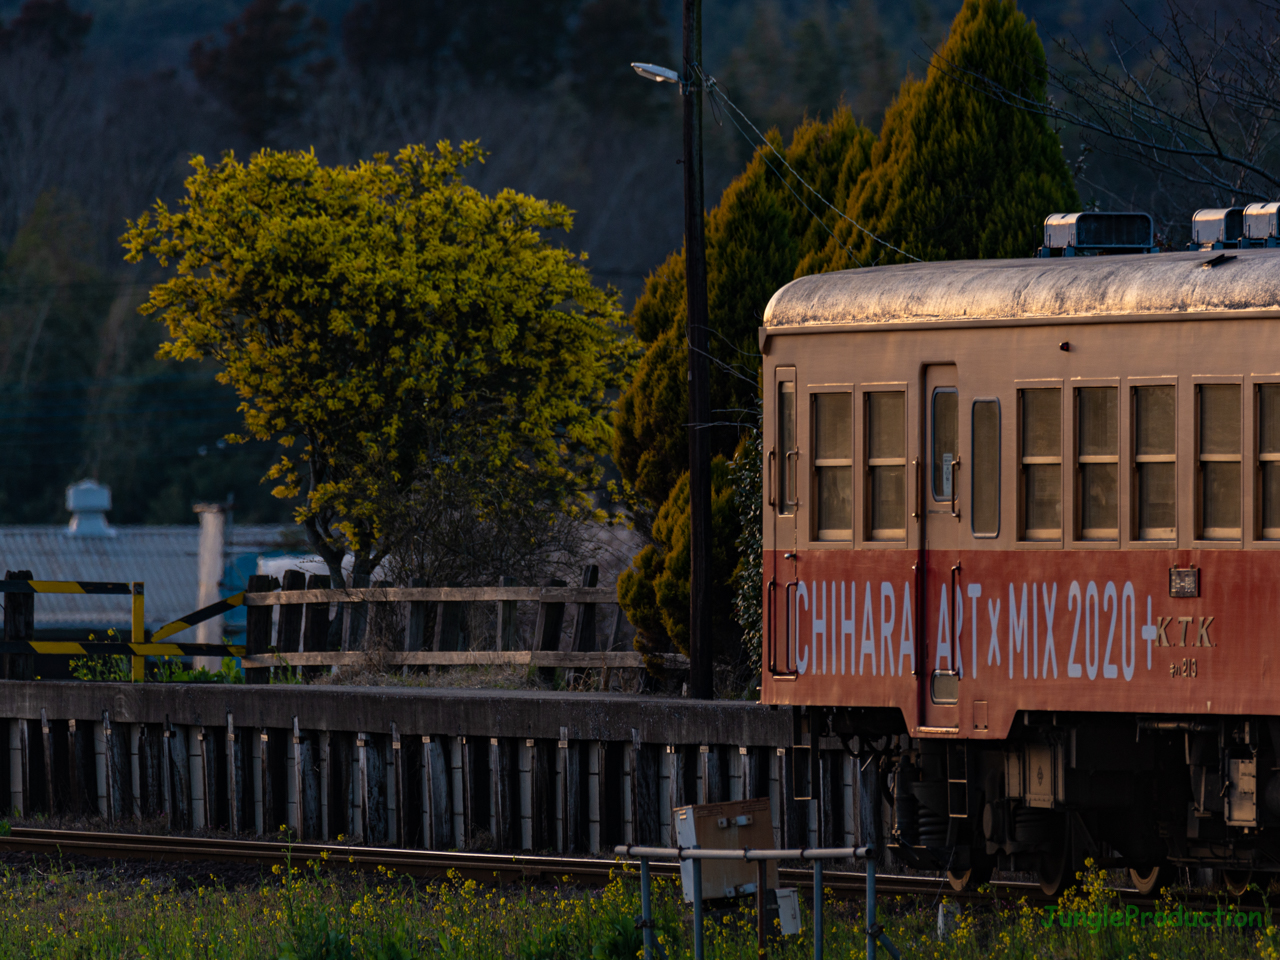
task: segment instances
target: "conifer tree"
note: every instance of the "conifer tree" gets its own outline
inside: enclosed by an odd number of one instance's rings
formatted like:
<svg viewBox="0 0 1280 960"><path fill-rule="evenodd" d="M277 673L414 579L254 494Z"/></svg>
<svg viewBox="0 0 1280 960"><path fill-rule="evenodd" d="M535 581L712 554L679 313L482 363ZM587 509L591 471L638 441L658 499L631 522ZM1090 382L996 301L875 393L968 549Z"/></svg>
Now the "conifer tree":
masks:
<svg viewBox="0 0 1280 960"><path fill-rule="evenodd" d="M618 581L619 601L645 641L642 646L646 652L654 648L658 638L668 637L677 650L688 655L690 551L691 526L690 521L688 471L683 472L659 511L652 527L652 543L644 547ZM721 655L732 652L738 634L733 628L733 594L723 586L731 582L737 564L736 543L740 524L727 459L720 454L712 461L712 524L716 534L710 546L710 577L721 589L711 591L712 621L716 629L716 652Z"/></svg>
<svg viewBox="0 0 1280 960"><path fill-rule="evenodd" d="M688 558L676 558L673 552L687 551L688 505L687 478L687 350L683 251L677 251L649 277L633 312L633 328L647 351L618 403L615 416L614 460L635 494L635 520L654 540L619 580L620 602L640 631L642 649L664 649L670 639L681 645L687 629L688 591L673 588L678 571L688 569ZM824 245L835 217L789 173L771 148L763 146L727 189L707 219L708 294L712 363L713 452L729 458L756 421L760 359L757 334L768 300L778 288L793 279L802 256ZM843 107L827 123L811 119L797 128L786 151L776 131L769 133L771 143L786 155L787 163L821 194L842 201L869 159L873 136ZM728 584L735 565L713 564L715 618L717 651L725 652L737 644ZM719 487L713 487L713 540L729 549L740 532L726 466ZM823 212L829 222L814 217L810 210Z"/></svg>
<svg viewBox="0 0 1280 960"><path fill-rule="evenodd" d="M1044 51L1033 22L1017 9L1015 0L965 0L945 44L935 53L924 80L905 80L894 104L888 110L869 166L853 189L847 214L877 237L922 260L1020 257L1030 255L1039 244L1042 221L1049 212L1079 210L1079 199L1058 137L1044 117L997 102L977 89L970 76L982 76L1025 97L1045 100L1047 75ZM861 264L904 262L909 259L843 220L825 247L801 262L798 275L849 267L846 245Z"/></svg>

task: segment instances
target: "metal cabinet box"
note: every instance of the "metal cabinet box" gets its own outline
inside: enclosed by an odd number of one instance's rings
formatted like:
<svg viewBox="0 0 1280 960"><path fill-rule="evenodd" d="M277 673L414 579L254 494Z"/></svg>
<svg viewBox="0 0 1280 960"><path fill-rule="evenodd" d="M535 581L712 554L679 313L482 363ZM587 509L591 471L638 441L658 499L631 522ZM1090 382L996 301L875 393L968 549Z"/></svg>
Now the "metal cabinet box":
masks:
<svg viewBox="0 0 1280 960"><path fill-rule="evenodd" d="M674 809L677 842L680 847L699 847L707 849L774 849L771 803L767 797L713 804L683 806ZM758 863L749 861L703 860L702 865L702 894L705 899L742 896L756 893ZM693 902L693 862L685 859L681 864L681 876L685 902ZM768 888L777 888L777 861L768 861L766 880Z"/></svg>

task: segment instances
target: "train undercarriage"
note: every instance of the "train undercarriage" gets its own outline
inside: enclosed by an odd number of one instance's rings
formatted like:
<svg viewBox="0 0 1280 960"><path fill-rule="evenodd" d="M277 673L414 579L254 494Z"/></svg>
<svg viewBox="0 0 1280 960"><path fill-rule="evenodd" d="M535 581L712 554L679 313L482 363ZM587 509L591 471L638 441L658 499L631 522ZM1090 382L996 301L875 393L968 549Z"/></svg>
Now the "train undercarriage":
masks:
<svg viewBox="0 0 1280 960"><path fill-rule="evenodd" d="M1280 717L1203 717L1188 721L1161 716L1027 711L1019 714L1006 740L911 739L898 709L795 708L796 743L809 742L812 732L839 738L858 759L862 783L879 793L880 802L867 805L879 822L863 825L910 867L946 871L957 890L982 883L997 869L1035 873L1046 893L1055 894L1070 884L1087 856L1100 866L1126 868L1141 892L1154 892L1181 866L1215 869L1229 891L1240 892L1261 874L1280 871Z"/></svg>

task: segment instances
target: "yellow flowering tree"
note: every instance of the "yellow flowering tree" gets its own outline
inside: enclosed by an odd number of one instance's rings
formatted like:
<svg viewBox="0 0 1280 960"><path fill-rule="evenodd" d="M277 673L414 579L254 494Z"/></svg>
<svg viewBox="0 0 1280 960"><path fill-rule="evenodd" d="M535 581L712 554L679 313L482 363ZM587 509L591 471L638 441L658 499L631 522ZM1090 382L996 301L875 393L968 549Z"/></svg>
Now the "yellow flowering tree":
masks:
<svg viewBox="0 0 1280 960"><path fill-rule="evenodd" d="M302 497L296 516L338 585L344 583L342 561L350 551L357 584L385 557L412 503L439 496L501 510L522 497L570 511L590 509L587 491L599 481L598 456L608 452L612 438L609 393L622 385L634 351L614 294L595 287L581 255L550 242L550 234L573 226L569 209L508 190L488 197L465 183L461 171L484 157L477 144L440 142L434 150L417 145L349 167L321 165L313 152L261 151L244 164L229 154L214 166L196 156L185 194L174 208L162 202L130 224L123 240L130 262L150 255L173 274L153 288L141 311L167 323L170 336L159 355L179 360L215 359L240 398L246 438L275 441L282 448L268 474L280 498Z"/></svg>

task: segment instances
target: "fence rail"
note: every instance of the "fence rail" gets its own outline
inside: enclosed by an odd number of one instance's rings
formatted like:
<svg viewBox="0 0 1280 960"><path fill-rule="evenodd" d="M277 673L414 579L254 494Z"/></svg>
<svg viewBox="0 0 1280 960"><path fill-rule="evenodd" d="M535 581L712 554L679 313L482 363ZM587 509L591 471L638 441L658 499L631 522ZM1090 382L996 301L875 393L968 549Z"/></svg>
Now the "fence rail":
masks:
<svg viewBox="0 0 1280 960"><path fill-rule="evenodd" d="M271 592L245 593L244 606L265 606L341 602L404 602L408 601L431 602L535 601L539 602L611 604L617 602L614 588L588 587L369 587L365 588L338 588L309 590L282 590Z"/></svg>
<svg viewBox="0 0 1280 960"><path fill-rule="evenodd" d="M346 652L274 653L242 656L242 665L248 669L281 666L360 666L378 663L400 666L524 666L542 668L609 669L646 668L646 657L640 653L620 651L590 653L549 651L449 651L375 652L352 651ZM668 669L688 669L688 658L680 654L657 654L648 659Z"/></svg>

